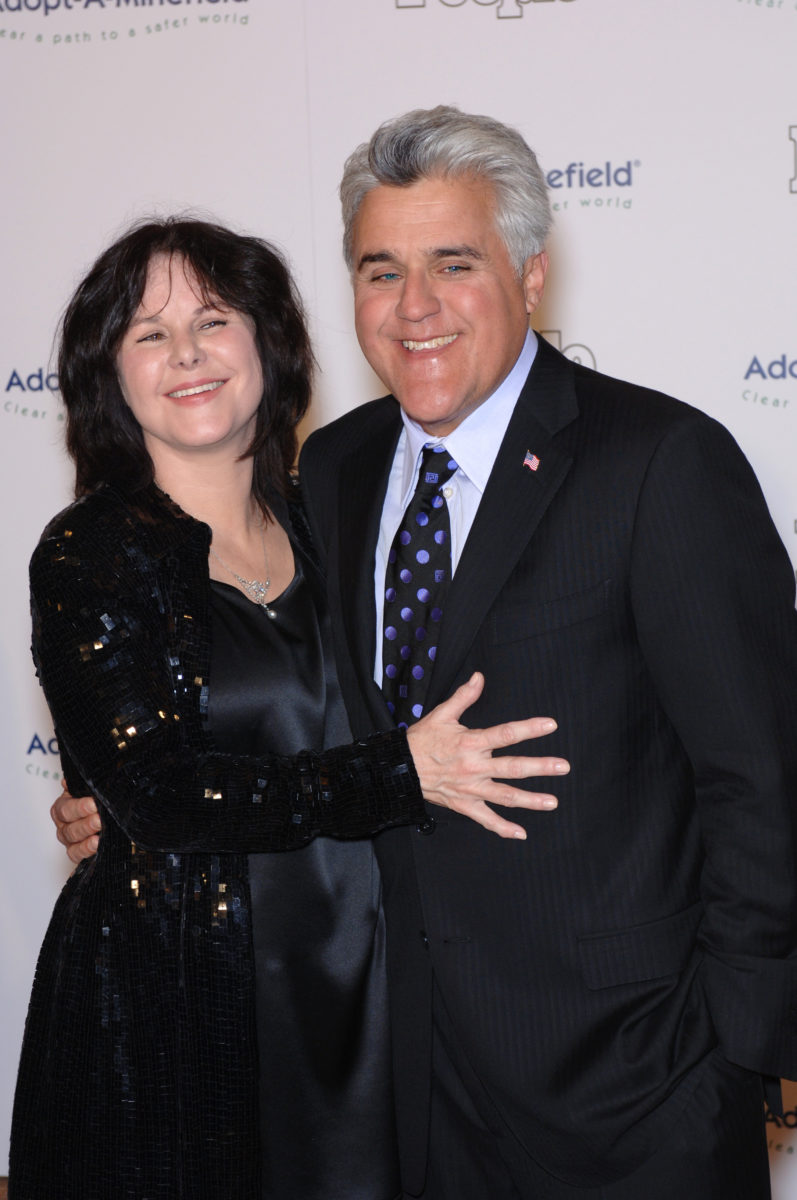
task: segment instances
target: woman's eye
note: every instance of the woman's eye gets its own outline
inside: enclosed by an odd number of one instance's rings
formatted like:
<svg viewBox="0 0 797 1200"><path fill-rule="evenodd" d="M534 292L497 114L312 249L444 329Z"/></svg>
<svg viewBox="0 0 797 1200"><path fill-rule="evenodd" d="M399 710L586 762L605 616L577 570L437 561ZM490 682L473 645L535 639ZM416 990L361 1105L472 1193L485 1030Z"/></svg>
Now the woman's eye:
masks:
<svg viewBox="0 0 797 1200"><path fill-rule="evenodd" d="M203 323L202 328L222 327L227 325L227 320L222 318L213 318Z"/></svg>

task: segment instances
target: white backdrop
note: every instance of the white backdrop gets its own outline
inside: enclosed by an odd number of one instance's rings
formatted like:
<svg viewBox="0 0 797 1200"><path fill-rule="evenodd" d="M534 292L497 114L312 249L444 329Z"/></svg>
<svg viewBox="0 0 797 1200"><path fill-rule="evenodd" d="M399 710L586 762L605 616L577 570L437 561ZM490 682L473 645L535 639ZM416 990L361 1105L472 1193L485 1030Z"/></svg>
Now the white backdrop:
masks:
<svg viewBox="0 0 797 1200"><path fill-rule="evenodd" d="M797 424L797 347L793 296L797 267L797 97L794 84L797 0L453 0L0 0L0 100L3 114L2 317L0 348L0 486L2 492L4 584L0 595L0 736L6 798L0 852L0 1169L2 1173L16 1064L35 957L66 866L47 816L60 777L51 726L29 663L26 562L45 521L70 499L71 474L61 447L63 422L51 372L52 334L72 286L102 247L135 215L189 208L272 239L287 251L310 310L321 371L312 421L316 425L381 391L359 354L352 326L348 281L340 256L336 189L344 156L383 119L412 107L454 102L519 126L548 172L557 217L548 298L536 324L566 352L610 373L671 392L719 417L735 434L758 472L783 539L797 562L797 483L792 466ZM786 1120L769 1125L776 1200L797 1196L797 1089L791 1089Z"/></svg>

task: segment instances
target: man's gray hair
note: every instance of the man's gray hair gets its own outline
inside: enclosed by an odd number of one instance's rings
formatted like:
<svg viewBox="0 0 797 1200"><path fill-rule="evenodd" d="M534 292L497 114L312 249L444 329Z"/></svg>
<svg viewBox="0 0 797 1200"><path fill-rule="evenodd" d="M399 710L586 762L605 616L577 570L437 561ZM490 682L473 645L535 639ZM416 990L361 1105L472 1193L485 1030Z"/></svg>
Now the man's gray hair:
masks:
<svg viewBox="0 0 797 1200"><path fill-rule="evenodd" d="M542 250L552 222L546 182L533 151L516 130L488 116L467 114L454 107L441 105L429 110L418 109L382 123L368 143L361 144L346 161L340 189L344 226L344 256L349 269L353 269L353 228L360 205L369 191L381 185L408 186L422 179L467 177L487 180L494 189L496 201L496 225L512 262L520 275L526 259Z"/></svg>

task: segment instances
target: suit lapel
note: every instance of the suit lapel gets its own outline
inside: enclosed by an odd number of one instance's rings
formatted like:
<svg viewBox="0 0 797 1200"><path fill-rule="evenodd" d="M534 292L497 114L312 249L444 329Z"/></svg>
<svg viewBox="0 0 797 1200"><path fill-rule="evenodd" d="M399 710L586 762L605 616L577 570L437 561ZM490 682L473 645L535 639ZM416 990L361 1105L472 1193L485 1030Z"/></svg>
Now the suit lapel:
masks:
<svg viewBox="0 0 797 1200"><path fill-rule="evenodd" d="M488 612L522 554L571 466L571 455L556 445L555 434L578 415L571 364L540 338L537 354L505 435L451 585L426 710L449 694L462 663ZM540 461L534 471L523 462L528 451Z"/></svg>
<svg viewBox="0 0 797 1200"><path fill-rule="evenodd" d="M381 693L373 680L376 627L374 592L374 559L387 483L401 427L398 406L391 400L388 418L375 429L369 429L358 447L343 461L339 483L340 543L339 587L346 640L363 695L367 698L372 715L383 728L391 723Z"/></svg>

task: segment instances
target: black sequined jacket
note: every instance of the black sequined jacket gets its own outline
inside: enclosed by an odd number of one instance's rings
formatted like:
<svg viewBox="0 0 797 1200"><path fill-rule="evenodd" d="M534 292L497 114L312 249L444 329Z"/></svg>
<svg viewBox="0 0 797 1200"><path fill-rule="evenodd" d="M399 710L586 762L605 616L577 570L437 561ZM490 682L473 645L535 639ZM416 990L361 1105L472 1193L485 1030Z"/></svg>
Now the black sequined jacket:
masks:
<svg viewBox="0 0 797 1200"><path fill-rule="evenodd" d="M395 731L319 755L235 757L214 752L202 723L207 704L210 645L209 528L187 516L155 486L131 499L106 487L66 508L46 529L31 562L34 659L55 723L68 785L74 795L92 791L99 803L104 826L98 854L78 867L61 893L41 952L25 1034L12 1131L10 1196L17 1200L252 1200L258 1197L257 1082L247 852L290 850L320 834L356 838L405 821L423 819L422 803L405 736ZM300 507L292 502L278 510L292 537L301 539Z"/></svg>

